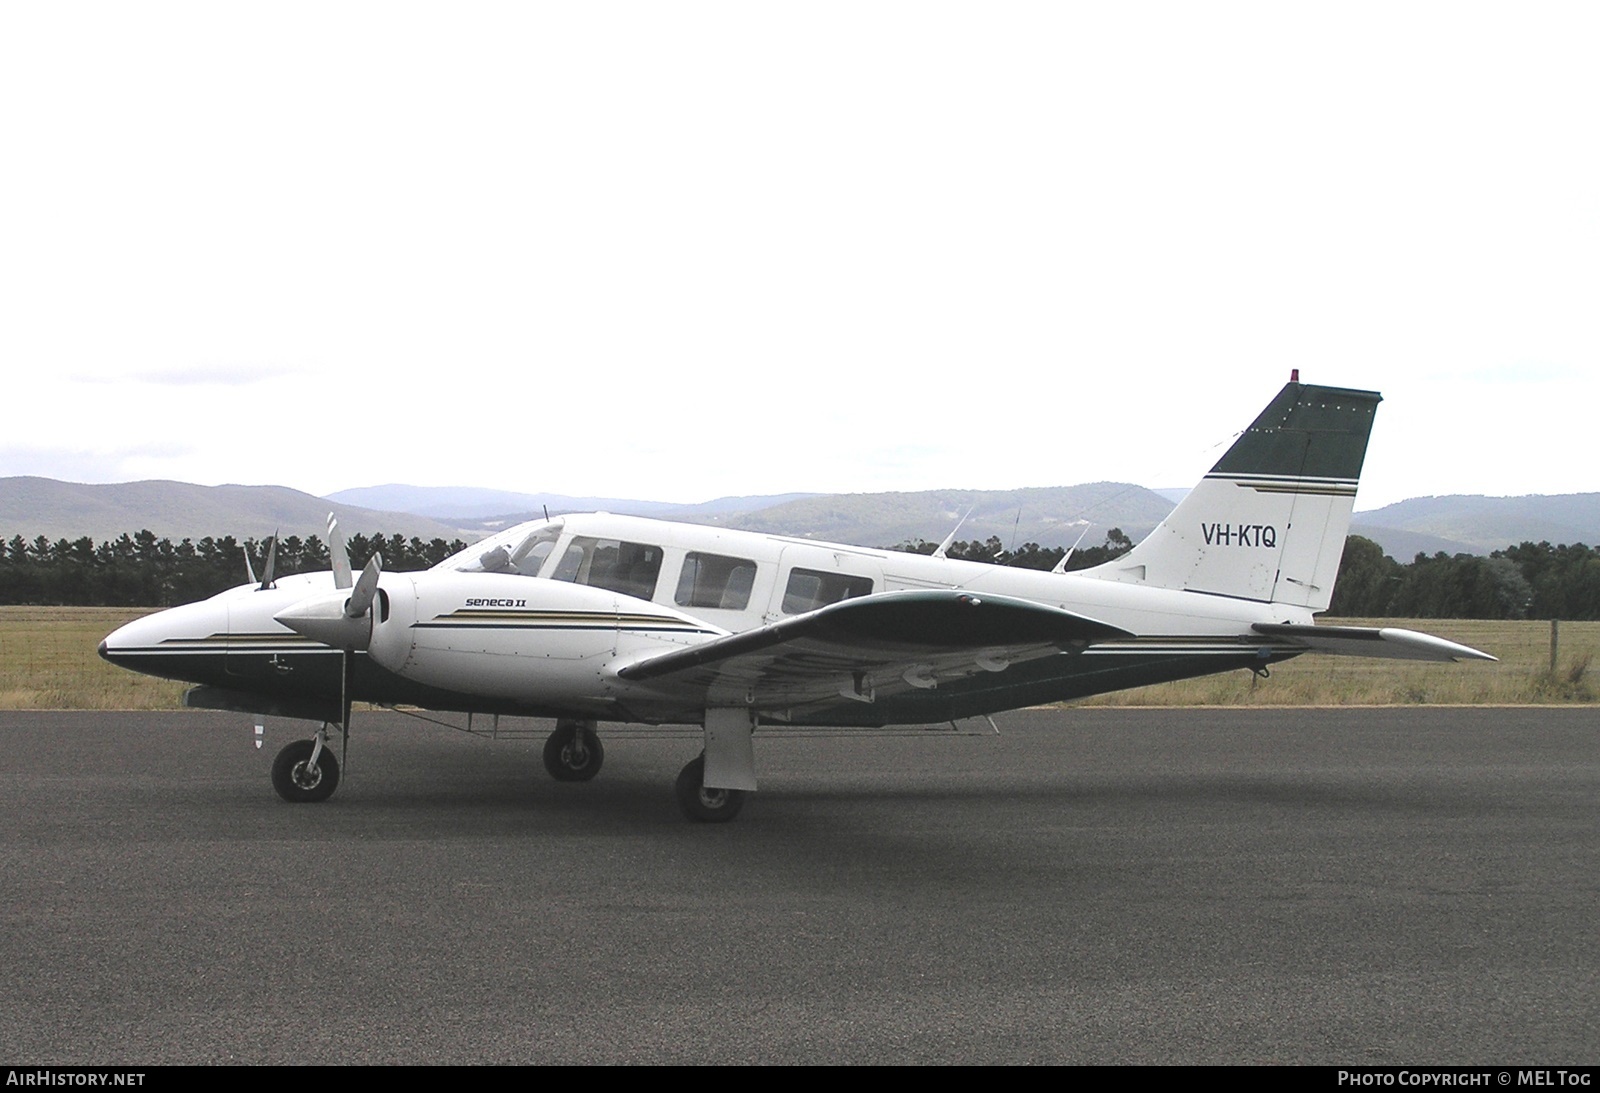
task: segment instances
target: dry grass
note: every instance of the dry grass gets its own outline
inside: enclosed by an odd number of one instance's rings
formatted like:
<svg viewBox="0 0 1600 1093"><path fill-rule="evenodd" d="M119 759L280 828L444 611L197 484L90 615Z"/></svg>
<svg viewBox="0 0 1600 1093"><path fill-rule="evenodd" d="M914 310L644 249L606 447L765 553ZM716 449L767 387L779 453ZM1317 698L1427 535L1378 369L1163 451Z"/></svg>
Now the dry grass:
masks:
<svg viewBox="0 0 1600 1093"><path fill-rule="evenodd" d="M1384 626L1425 631L1498 656L1499 662L1436 663L1309 655L1274 667L1266 680L1244 671L1097 696L1084 704L1128 706L1203 705L1239 706L1468 704L1473 705L1584 703L1596 701L1600 688L1589 664L1600 645L1600 622L1562 622L1559 628L1559 664L1555 673L1549 672L1550 623L1546 621L1412 620L1401 619L1328 620L1341 625Z"/></svg>
<svg viewBox="0 0 1600 1093"><path fill-rule="evenodd" d="M1600 646L1600 622L1562 622L1558 670L1549 672L1549 623L1433 620L1337 620L1345 624L1398 626L1427 631L1500 656L1500 663L1441 664L1311 655L1273 668L1269 679L1259 680L1245 671L1099 696L1085 704L1129 706L1190 705L1348 705L1589 703L1600 697L1600 689L1591 662ZM105 608L0 607L0 709L173 709L186 686L130 672L105 663L95 654L99 642L113 629L149 610Z"/></svg>
<svg viewBox="0 0 1600 1093"><path fill-rule="evenodd" d="M158 710L175 708L186 685L130 672L107 663L97 656L98 643L111 631L133 619L149 613L153 609L36 607L0 606L0 709L83 709Z"/></svg>

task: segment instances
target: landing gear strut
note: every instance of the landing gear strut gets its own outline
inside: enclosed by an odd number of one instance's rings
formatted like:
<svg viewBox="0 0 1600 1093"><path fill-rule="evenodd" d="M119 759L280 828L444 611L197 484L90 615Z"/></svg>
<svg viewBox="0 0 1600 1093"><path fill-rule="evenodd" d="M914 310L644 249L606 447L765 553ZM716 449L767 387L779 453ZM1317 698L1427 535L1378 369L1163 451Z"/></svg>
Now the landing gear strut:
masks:
<svg viewBox="0 0 1600 1093"><path fill-rule="evenodd" d="M339 782L339 765L332 751L324 746L326 733L325 727L316 738L291 742L279 752L273 764L271 777L274 789L283 800L292 803L314 803L324 801L332 795Z"/></svg>
<svg viewBox="0 0 1600 1093"><path fill-rule="evenodd" d="M579 782L591 780L599 771L603 762L604 752L592 721L560 720L544 746L543 759L548 772L557 781Z"/></svg>
<svg viewBox="0 0 1600 1093"><path fill-rule="evenodd" d="M703 754L684 766L676 781L675 788L680 806L687 817L698 822L717 823L731 821L740 812L747 792L742 790L708 788L704 786L704 772L705 760Z"/></svg>

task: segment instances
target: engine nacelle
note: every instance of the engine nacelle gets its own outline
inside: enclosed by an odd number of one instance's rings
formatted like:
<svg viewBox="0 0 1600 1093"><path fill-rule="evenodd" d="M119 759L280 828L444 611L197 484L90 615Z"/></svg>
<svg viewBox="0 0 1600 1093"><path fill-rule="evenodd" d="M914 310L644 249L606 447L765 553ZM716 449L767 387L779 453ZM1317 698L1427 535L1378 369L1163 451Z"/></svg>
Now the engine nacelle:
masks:
<svg viewBox="0 0 1600 1093"><path fill-rule="evenodd" d="M698 643L724 632L673 609L596 587L508 574L431 571L383 576L381 587L387 598L387 618L380 610L367 651L374 661L400 676L449 690L518 701L581 705L609 699L616 687L610 667L619 656L631 661L648 649Z"/></svg>

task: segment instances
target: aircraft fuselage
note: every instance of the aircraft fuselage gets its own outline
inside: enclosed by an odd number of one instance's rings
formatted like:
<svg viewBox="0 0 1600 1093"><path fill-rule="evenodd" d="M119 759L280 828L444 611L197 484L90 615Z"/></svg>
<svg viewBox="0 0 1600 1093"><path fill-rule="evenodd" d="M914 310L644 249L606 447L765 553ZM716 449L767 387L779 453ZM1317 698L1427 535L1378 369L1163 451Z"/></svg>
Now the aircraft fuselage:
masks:
<svg viewBox="0 0 1600 1093"><path fill-rule="evenodd" d="M1018 663L947 673L929 686L865 686L852 696L764 714L763 720L801 724L859 726L937 722L1239 668L1260 668L1305 650L1250 631L1253 623L1310 623L1306 609L1082 577L626 516L586 514L524 524L490 538L424 574L386 573L380 578L384 616L373 624L370 652L357 653L352 696L358 701L439 709L655 723L700 723L705 701L665 686L621 680L617 670L666 650L761 627L844 599L885 592L938 589L1000 595L1052 605L1126 630L1134 636ZM271 589L248 585L135 621L108 637L101 654L131 669L201 685L191 702L334 721L340 694L340 650L300 635L276 617L311 596L336 594L330 573L281 577ZM545 549L511 560L531 540Z"/></svg>

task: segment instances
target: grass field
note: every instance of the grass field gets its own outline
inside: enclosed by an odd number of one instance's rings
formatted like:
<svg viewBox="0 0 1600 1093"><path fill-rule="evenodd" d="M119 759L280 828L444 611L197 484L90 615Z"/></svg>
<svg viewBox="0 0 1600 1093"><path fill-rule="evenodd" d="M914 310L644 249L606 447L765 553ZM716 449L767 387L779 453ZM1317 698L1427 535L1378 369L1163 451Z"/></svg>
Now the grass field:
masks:
<svg viewBox="0 0 1600 1093"><path fill-rule="evenodd" d="M1269 679L1257 679L1246 670L1097 696L1084 705L1221 705L1226 706L1263 705L1576 704L1594 702L1600 694L1597 678L1600 668L1589 663L1600 649L1600 622L1564 622L1559 624L1557 669L1550 672L1551 624L1547 621L1502 621L1418 619L1337 619L1329 624L1394 627L1424 631L1498 656L1499 662L1432 663L1310 654L1271 668Z"/></svg>
<svg viewBox="0 0 1600 1093"><path fill-rule="evenodd" d="M1258 679L1245 671L1099 696L1088 705L1340 705L1588 703L1600 696L1591 660L1600 649L1600 622L1570 622L1560 624L1558 668L1549 672L1550 624L1544 621L1337 620L1349 624L1397 626L1427 631L1486 651L1500 658L1500 663L1435 664L1310 655L1273 668L1269 679ZM153 710L177 708L185 686L133 673L105 663L95 654L99 642L113 629L149 610L98 608L0 607L0 709L108 709Z"/></svg>
<svg viewBox="0 0 1600 1093"><path fill-rule="evenodd" d="M178 707L185 685L129 672L99 659L96 647L107 634L131 619L151 613L152 609L36 607L0 606L0 709L168 709Z"/></svg>

